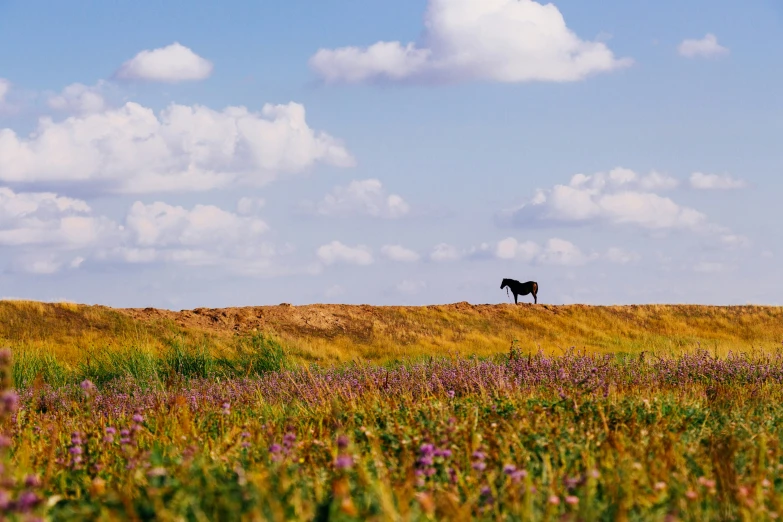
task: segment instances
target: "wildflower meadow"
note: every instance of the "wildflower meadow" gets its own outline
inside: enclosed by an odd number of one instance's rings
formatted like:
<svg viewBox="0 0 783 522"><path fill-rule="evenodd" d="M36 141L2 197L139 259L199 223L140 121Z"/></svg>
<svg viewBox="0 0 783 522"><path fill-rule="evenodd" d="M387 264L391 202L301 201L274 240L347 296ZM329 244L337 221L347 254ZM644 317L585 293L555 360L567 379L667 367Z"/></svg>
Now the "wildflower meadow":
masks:
<svg viewBox="0 0 783 522"><path fill-rule="evenodd" d="M209 365L193 357L158 362L152 372L84 368L55 385L40 376L30 379L10 350L1 351L2 413L0 509L7 520L723 520L775 520L783 511L783 387L783 354L766 352L718 355L702 349L683 354L591 354L572 349L556 356L512 346L508 352L485 358L456 356L377 364L355 362L330 367L291 363L268 345L263 360Z"/></svg>

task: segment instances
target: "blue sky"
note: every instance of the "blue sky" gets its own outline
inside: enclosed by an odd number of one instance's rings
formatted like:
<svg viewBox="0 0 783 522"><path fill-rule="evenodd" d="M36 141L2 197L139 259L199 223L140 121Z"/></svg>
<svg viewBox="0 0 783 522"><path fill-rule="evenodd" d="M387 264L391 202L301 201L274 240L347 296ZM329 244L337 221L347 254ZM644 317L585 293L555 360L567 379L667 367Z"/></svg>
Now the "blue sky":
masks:
<svg viewBox="0 0 783 522"><path fill-rule="evenodd" d="M718 304L781 304L783 240L775 217L782 192L783 82L783 8L773 0L750 2L603 2L600 7L573 0L544 5L527 0L476 0L231 2L230 8L211 2L33 2L0 1L0 297L173 308L319 302L386 304L508 301L498 282L505 277L540 282L540 302L597 304L667 302Z"/></svg>

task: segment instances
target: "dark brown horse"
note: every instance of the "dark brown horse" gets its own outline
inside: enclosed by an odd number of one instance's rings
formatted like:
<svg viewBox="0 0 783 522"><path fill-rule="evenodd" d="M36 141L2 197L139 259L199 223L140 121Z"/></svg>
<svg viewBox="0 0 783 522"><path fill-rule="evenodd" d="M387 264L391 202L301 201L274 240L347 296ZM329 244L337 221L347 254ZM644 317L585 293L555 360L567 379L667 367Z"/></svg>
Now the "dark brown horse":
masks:
<svg viewBox="0 0 783 522"><path fill-rule="evenodd" d="M501 285L501 289L508 287L507 294L509 289L513 292L515 304L518 304L518 296L532 294L534 298L534 303L537 303L537 298L538 286L537 282L531 281L523 283L512 279L504 278Z"/></svg>

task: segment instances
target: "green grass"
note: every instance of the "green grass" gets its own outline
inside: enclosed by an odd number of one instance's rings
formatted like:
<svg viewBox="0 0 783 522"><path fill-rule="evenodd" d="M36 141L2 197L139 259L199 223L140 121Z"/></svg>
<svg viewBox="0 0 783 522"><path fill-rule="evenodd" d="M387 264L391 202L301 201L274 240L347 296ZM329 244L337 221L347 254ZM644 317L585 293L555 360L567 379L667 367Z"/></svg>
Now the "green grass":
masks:
<svg viewBox="0 0 783 522"><path fill-rule="evenodd" d="M15 351L12 373L14 388L25 389L38 382L56 387L78 384L86 379L100 386L119 380L130 380L148 385L161 386L171 380L218 378L228 379L246 377L258 377L267 373L295 367L285 348L273 337L258 333L251 335L238 337L232 349L225 350L218 356L206 343L188 344L181 338L172 339L168 347L157 351L134 345L123 348L114 347L86 350L80 362L74 366L59 362L56 357L47 351L22 348Z"/></svg>

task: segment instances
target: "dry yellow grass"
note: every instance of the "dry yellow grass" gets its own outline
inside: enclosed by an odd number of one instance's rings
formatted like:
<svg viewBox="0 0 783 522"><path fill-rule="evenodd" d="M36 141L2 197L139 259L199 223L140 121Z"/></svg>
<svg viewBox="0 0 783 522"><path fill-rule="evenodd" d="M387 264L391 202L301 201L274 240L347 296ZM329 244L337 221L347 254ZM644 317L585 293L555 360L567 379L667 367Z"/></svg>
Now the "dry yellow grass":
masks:
<svg viewBox="0 0 783 522"><path fill-rule="evenodd" d="M517 339L522 350L539 350L554 354L573 346L591 352L688 351L700 346L720 354L755 349L771 350L783 347L783 307L751 306L637 305L622 306L472 305L465 303L418 307L323 305L292 306L288 305L219 309L200 309L178 312L150 309L115 309L99 306L22 301L0 301L0 342L14 348L47 352L66 364L76 363L93 350L133 347L158 353L175 337L191 345L200 344L219 354L235 344L237 337L258 332L270 333L281 340L295 359L329 364L357 359L380 361L434 355L488 355L508 350L511 339Z"/></svg>

